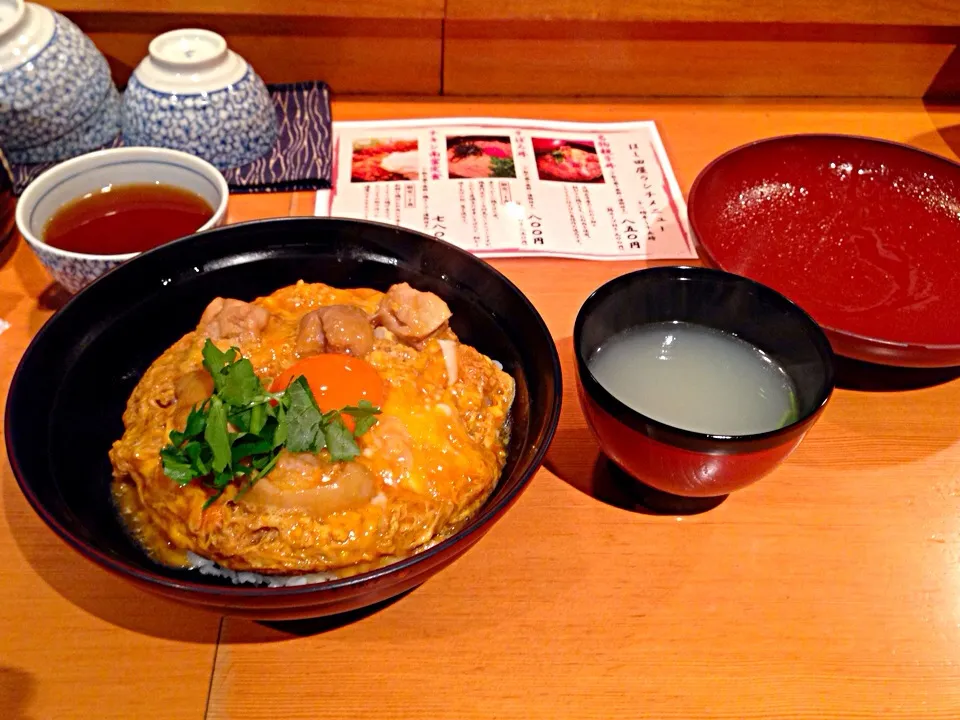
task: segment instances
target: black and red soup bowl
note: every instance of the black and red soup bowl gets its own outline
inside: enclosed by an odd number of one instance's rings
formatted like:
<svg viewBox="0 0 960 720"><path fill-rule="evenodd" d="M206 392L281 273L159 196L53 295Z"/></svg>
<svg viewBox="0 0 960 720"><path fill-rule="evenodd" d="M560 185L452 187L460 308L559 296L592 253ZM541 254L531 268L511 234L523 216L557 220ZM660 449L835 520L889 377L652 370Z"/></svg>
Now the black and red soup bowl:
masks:
<svg viewBox="0 0 960 720"><path fill-rule="evenodd" d="M752 484L773 470L795 449L822 412L834 389L834 362L830 345L823 331L802 309L775 291L749 279L717 270L695 267L661 267L628 273L602 285L585 301L577 316L574 336L579 398L585 417L603 453L629 475L657 490L686 497L711 497L723 495ZM592 356L606 340L626 329L647 324L673 321L692 323L735 335L760 349L783 368L795 386L798 411L796 420L779 429L751 435L713 435L674 427L647 416L622 402L600 383L588 367Z"/></svg>

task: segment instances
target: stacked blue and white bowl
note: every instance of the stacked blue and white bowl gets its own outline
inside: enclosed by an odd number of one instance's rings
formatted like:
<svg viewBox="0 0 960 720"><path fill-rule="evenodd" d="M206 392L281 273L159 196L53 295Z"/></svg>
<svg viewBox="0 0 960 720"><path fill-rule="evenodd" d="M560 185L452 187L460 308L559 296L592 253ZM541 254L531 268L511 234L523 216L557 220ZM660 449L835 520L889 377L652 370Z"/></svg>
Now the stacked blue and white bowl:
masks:
<svg viewBox="0 0 960 720"><path fill-rule="evenodd" d="M130 145L166 147L187 152L210 162L220 169L242 166L261 157L273 147L278 135L277 114L265 84L244 59L228 48L225 39L216 33L199 29L179 29L160 35L150 42L148 55L135 70L124 93L122 120L124 144Z"/></svg>
<svg viewBox="0 0 960 720"><path fill-rule="evenodd" d="M42 6L20 0L0 0L0 147L12 163L37 163L63 160L105 145L118 135L120 128L120 96L112 80L107 61L90 39L65 17Z"/></svg>

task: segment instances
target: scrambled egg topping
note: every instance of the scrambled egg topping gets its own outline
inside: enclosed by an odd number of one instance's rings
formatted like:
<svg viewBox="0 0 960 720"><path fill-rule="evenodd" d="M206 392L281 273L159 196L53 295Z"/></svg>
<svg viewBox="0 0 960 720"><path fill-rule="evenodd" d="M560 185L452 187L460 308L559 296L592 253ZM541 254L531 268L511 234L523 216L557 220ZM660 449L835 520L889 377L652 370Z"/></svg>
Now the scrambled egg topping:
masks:
<svg viewBox="0 0 960 720"><path fill-rule="evenodd" d="M148 369L130 397L124 416L125 432L109 452L114 471L113 495L125 524L155 559L168 565L185 566L188 550L230 569L282 575L323 572L347 575L385 564L434 544L460 529L490 495L504 465L515 382L491 360L458 340L448 325L450 310L437 296L400 284L383 293L370 289L347 290L301 282L249 303L219 297L209 305L198 326L160 356ZM357 440L361 455L347 462L333 462L326 449L316 453L281 452L274 469L244 494L235 482L208 508L211 490L199 483L182 486L165 476L159 455L172 430L183 430L189 410L210 396L214 384L202 364L201 348L208 337L223 351L235 346L249 360L266 387L303 359L325 354L322 377L308 379L320 405L324 393L359 399L376 397L382 410L377 423ZM357 362L373 371L356 372Z"/></svg>

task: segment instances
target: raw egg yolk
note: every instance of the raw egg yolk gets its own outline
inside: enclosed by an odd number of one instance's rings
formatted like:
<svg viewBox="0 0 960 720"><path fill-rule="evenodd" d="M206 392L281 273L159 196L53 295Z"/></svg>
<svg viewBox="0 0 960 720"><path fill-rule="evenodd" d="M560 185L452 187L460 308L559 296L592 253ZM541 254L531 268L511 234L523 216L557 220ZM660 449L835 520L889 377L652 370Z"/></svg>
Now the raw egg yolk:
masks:
<svg viewBox="0 0 960 720"><path fill-rule="evenodd" d="M339 409L346 406L355 406L363 399L378 407L382 405L385 395L384 383L376 369L364 360L345 354L321 354L301 360L285 370L275 379L271 387L271 392L283 392L296 377L304 376L322 412ZM353 417L342 415L344 421L352 432L354 425Z"/></svg>

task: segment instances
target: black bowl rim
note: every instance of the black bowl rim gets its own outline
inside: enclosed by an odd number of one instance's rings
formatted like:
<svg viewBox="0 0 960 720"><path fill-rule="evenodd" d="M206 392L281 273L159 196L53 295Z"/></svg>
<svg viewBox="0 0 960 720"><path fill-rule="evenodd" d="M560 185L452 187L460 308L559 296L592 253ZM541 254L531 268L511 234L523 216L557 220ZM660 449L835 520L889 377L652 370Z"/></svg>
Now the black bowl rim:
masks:
<svg viewBox="0 0 960 720"><path fill-rule="evenodd" d="M573 340L579 378L589 396L611 415L646 434L651 434L659 440L696 451L708 451L714 448L716 452L732 453L776 446L801 431L817 417L829 400L835 387L834 355L828 339L818 324L799 306L775 290L752 279L719 269L685 265L669 265L636 270L619 276L598 287L582 304L575 321ZM604 387L589 368L588 359L581 350L581 338L593 306L627 285L652 279L653 276L665 276L681 282L695 277L741 283L781 304L787 311L796 315L809 326L815 343L819 348L825 371L825 380L820 392L809 410L792 423L774 430L746 435L726 435L696 432L677 427L652 418L626 405Z"/></svg>
<svg viewBox="0 0 960 720"><path fill-rule="evenodd" d="M346 218L304 217L262 219L221 226L175 240L142 253L98 278L75 295L40 328L22 355L10 383L4 418L5 444L9 461L19 487L33 509L56 534L76 551L110 571L133 578L150 586L158 586L169 590L223 598L294 598L360 586L393 575L399 575L450 549L478 531L485 529L515 501L541 467L559 422L563 392L560 360L553 337L539 312L522 291L502 273L484 260L450 243L419 232L384 223ZM527 466L520 473L516 485L494 503L486 503L466 526L452 536L422 551L387 565L351 576L302 585L277 587L212 585L171 579L160 572L151 572L112 558L84 542L53 517L39 501L21 472L10 429L13 399L17 382L32 355L61 315L95 288L107 282L116 273L129 272L128 267L142 265L156 254L170 252L203 236L228 232L240 227L293 224L328 221L352 222L416 235L444 245L451 251L481 264L504 283L533 316L552 348L550 360L553 377L554 402L540 438L541 442ZM228 254L231 246L226 242L223 247Z"/></svg>
<svg viewBox="0 0 960 720"><path fill-rule="evenodd" d="M948 165L953 171L960 172L960 163L942 155L901 142L868 136L842 133L794 133L767 137L745 143L726 151L712 160L699 172L691 186L687 199L688 220L693 238L703 260L715 268L725 270L702 241L694 208L697 204L699 186L717 167L729 157L758 146L789 141L812 141L824 139L850 141L867 145L888 145ZM960 342L951 344L934 344L918 342L907 343L860 334L827 325L820 325L822 329L829 334L868 344L885 350L894 351L920 347L925 350L955 352L960 351ZM877 358L871 362L880 362Z"/></svg>

